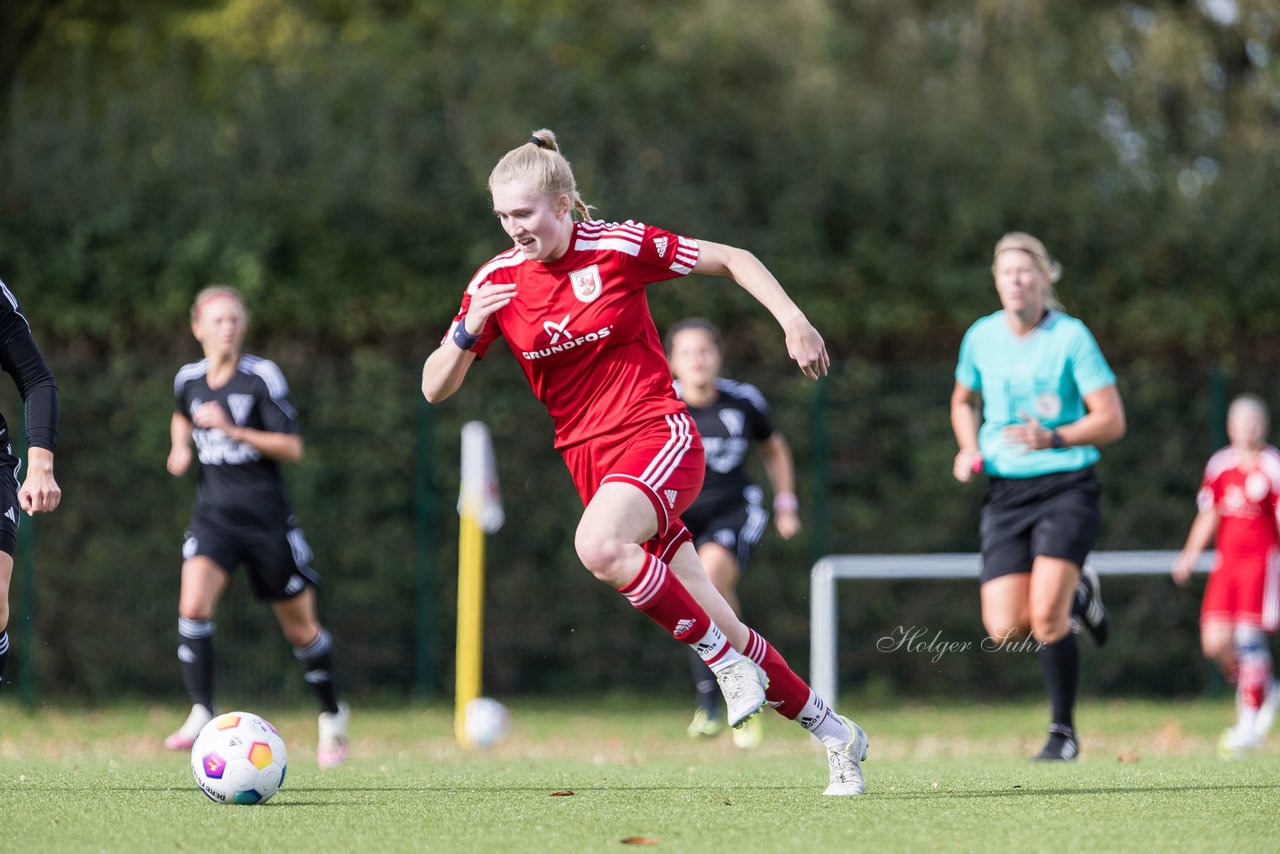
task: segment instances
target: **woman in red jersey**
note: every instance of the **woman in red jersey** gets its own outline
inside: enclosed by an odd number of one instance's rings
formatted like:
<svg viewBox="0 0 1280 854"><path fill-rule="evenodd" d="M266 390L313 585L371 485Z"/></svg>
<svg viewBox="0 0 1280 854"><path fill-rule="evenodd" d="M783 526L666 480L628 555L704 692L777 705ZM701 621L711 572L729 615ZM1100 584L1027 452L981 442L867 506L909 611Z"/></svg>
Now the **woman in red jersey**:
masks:
<svg viewBox="0 0 1280 854"><path fill-rule="evenodd" d="M1241 395L1229 406L1227 424L1230 445L1216 452L1209 460L1197 499L1199 511L1172 571L1175 582L1185 586L1203 549L1216 534L1217 559L1204 594L1201 616L1201 640L1204 657L1217 664L1229 680L1237 683L1237 723L1222 734L1218 747L1223 758L1232 758L1261 746L1273 722L1278 699L1268 641L1280 622L1280 532L1276 518L1280 505L1280 452L1266 441L1269 417L1264 402L1254 395Z"/></svg>
<svg viewBox="0 0 1280 854"><path fill-rule="evenodd" d="M831 710L760 635L742 623L709 581L680 516L698 494L704 474L704 454L694 423L675 394L663 347L647 305L645 286L694 272L731 278L772 312L784 330L788 353L811 380L825 374L830 363L822 338L768 270L749 251L689 238L631 221L616 224L591 219L553 132L543 129L501 159L488 178L494 213L514 245L482 266L471 279L449 332L424 364L422 390L428 401L439 402L459 389L469 368L500 335L506 338L535 394L554 418L555 446L566 462L585 507L575 535L575 548L585 567L706 660L724 693L730 726L740 726L767 702L814 734L827 748L830 770L829 795L857 795L864 791L860 763L866 756L867 739L860 727Z"/></svg>

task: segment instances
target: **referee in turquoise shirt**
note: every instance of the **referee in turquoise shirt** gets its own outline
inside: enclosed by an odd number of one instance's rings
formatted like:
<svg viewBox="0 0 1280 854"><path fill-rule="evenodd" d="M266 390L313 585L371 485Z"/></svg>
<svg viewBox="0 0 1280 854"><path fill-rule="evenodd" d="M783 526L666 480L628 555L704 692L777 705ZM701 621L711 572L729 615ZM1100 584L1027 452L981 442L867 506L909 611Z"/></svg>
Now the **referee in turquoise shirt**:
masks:
<svg viewBox="0 0 1280 854"><path fill-rule="evenodd" d="M1079 653L1072 617L1087 628L1099 646L1105 642L1110 621L1101 601L1097 573L1082 567L1099 534L1101 489L1093 466L1100 457L1097 447L1119 440L1125 433L1125 416L1115 377L1091 333L1081 321L1064 313L1052 286L1062 271L1036 237L1015 231L1004 236L995 247L992 271L1002 309L973 323L961 345L951 406L951 421L959 448L954 464L954 477L964 484L981 470L990 477L981 512L981 610L989 648L1015 644L1031 635L1039 644L1039 659L1052 713L1048 737L1036 760L1073 760L1080 752L1073 716L1080 671Z"/></svg>

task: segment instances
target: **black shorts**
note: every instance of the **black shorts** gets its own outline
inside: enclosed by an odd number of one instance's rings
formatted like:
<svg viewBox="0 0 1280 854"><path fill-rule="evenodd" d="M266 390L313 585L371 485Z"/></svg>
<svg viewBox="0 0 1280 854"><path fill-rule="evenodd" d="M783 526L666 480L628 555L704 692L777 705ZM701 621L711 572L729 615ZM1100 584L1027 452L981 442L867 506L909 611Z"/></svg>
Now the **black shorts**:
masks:
<svg viewBox="0 0 1280 854"><path fill-rule="evenodd" d="M18 492L20 485L18 473L21 463L17 458L2 453L4 448L0 445L0 550L12 556L16 553L17 538L22 510L19 503Z"/></svg>
<svg viewBox="0 0 1280 854"><path fill-rule="evenodd" d="M982 583L1009 574L1030 572L1035 557L1042 556L1066 559L1081 567L1099 537L1101 486L1091 466L1077 471L1054 473L1028 478L991 478L981 511Z"/></svg>
<svg viewBox="0 0 1280 854"><path fill-rule="evenodd" d="M229 574L241 563L245 564L252 591L258 599L276 601L290 599L319 582L319 576L310 566L312 555L302 530L291 516L285 526L269 527L244 525L232 526L198 515L192 521L186 533L182 551L184 560L199 556L207 557Z"/></svg>
<svg viewBox="0 0 1280 854"><path fill-rule="evenodd" d="M680 516L691 533L695 548L700 549L705 543L716 542L734 554L738 564L739 572L744 572L752 554L762 537L769 519L769 514L762 505L762 493L758 486L748 486L741 495L703 505L699 500Z"/></svg>

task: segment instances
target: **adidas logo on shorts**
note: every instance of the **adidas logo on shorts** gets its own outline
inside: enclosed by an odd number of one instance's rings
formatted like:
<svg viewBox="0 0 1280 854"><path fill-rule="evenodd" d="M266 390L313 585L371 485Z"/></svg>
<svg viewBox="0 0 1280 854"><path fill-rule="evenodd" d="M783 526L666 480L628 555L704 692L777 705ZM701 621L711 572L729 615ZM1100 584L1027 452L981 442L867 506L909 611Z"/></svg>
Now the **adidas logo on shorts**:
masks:
<svg viewBox="0 0 1280 854"><path fill-rule="evenodd" d="M663 491L668 503L669 507L673 509L678 493L676 490L668 489Z"/></svg>

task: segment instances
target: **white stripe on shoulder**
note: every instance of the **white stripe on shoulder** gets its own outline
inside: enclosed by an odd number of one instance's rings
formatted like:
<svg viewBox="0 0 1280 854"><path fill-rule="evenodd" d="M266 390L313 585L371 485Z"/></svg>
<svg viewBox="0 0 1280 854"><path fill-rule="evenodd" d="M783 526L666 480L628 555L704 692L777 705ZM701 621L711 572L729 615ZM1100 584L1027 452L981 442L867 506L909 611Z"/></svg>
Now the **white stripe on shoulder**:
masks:
<svg viewBox="0 0 1280 854"><path fill-rule="evenodd" d="M577 238L574 244L575 250L616 250L632 256L638 256L643 240L644 226L629 220L621 224L614 222L592 221L580 224Z"/></svg>
<svg viewBox="0 0 1280 854"><path fill-rule="evenodd" d="M272 360L247 354L242 356L239 361L239 368L262 378L272 398L277 400L288 396L288 386L282 371Z"/></svg>
<svg viewBox="0 0 1280 854"><path fill-rule="evenodd" d="M467 291L473 295L482 282L497 270L519 265L525 261L524 256L517 248L513 248L497 256L480 268L468 283Z"/></svg>
<svg viewBox="0 0 1280 854"><path fill-rule="evenodd" d="M1210 458L1205 468L1205 478L1210 482L1214 481L1224 472L1236 467L1238 463L1238 455L1233 447L1227 446L1214 453Z"/></svg>
<svg viewBox="0 0 1280 854"><path fill-rule="evenodd" d="M755 407L760 413L767 413L769 409L768 404L761 392L754 385L725 378L721 378L716 381L717 387L720 391L743 400Z"/></svg>
<svg viewBox="0 0 1280 854"><path fill-rule="evenodd" d="M202 359L200 361L183 365L178 371L175 377L175 394L180 392L184 385L192 380L205 376L208 370L208 359Z"/></svg>
<svg viewBox="0 0 1280 854"><path fill-rule="evenodd" d="M29 323L19 308L18 302L15 296L9 289L1 279L0 282L0 292L10 304L17 315L30 328Z"/></svg>
<svg viewBox="0 0 1280 854"><path fill-rule="evenodd" d="M1260 459L1260 466L1271 481L1273 490L1280 491L1280 451L1275 446L1267 445L1263 450Z"/></svg>
<svg viewBox="0 0 1280 854"><path fill-rule="evenodd" d="M643 239L645 226L633 220L628 220L622 223L614 222L606 222L599 219L580 223L579 230L581 234L594 236L604 234L615 236L629 235L638 240Z"/></svg>

